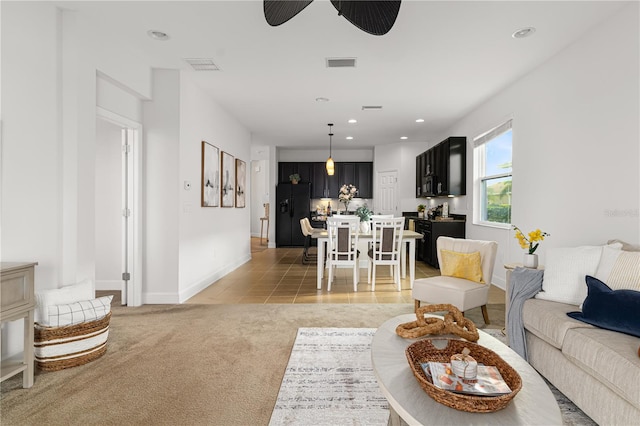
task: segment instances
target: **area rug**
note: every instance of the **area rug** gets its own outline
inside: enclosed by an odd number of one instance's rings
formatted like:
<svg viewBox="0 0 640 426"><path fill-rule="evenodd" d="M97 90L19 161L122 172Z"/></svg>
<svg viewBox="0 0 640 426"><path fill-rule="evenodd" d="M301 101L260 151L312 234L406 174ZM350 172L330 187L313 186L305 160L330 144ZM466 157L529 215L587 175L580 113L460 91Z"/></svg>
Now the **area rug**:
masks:
<svg viewBox="0 0 640 426"><path fill-rule="evenodd" d="M388 403L379 388L373 372L371 362L370 347L376 328L300 328L297 335L279 392L270 422L271 426L290 425L386 425L389 417Z"/></svg>
<svg viewBox="0 0 640 426"><path fill-rule="evenodd" d="M270 422L270 426L291 425L302 426L311 425L386 425L389 417L388 404L381 392L376 381L371 364L370 347L376 328L299 328L298 332L279 392ZM596 424L552 385L548 384L560 406L564 426L588 426ZM482 330L505 343L505 338L501 330L486 329Z"/></svg>

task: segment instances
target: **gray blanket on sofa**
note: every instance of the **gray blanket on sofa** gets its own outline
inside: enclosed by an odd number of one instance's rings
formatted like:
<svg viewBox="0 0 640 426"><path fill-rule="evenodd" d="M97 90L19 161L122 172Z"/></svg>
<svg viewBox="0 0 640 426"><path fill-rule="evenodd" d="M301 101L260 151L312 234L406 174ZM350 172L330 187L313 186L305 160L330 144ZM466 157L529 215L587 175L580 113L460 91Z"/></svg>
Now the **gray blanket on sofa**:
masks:
<svg viewBox="0 0 640 426"><path fill-rule="evenodd" d="M507 313L507 333L510 347L527 361L527 353L522 314L524 302L542 290L542 283L544 271L540 270L518 267L511 273L510 284L509 307Z"/></svg>

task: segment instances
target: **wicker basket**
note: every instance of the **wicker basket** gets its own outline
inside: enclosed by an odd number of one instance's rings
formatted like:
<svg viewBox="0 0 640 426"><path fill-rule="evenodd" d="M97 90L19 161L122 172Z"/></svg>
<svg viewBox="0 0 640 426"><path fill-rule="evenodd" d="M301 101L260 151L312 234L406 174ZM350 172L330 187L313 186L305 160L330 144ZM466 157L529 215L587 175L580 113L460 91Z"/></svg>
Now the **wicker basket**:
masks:
<svg viewBox="0 0 640 426"><path fill-rule="evenodd" d="M438 339L447 342L447 346L441 350L435 347L430 339L424 339L407 346L406 355L412 370L419 384L428 395L436 401L449 407L468 412L494 412L505 408L520 390L522 386L522 380L518 373L496 353L487 348L468 341L448 339ZM500 372L504 380L513 392L496 396L480 396L455 393L437 387L429 380L421 367L421 363L432 361L437 362L450 362L450 356L461 352L465 347L469 348L473 357L478 363L482 363L488 366L496 366Z"/></svg>
<svg viewBox="0 0 640 426"><path fill-rule="evenodd" d="M42 371L55 371L82 365L101 357L106 351L111 311L104 317L93 321L89 321L73 325L58 327L49 327L36 324L34 331L34 351L36 366Z"/></svg>

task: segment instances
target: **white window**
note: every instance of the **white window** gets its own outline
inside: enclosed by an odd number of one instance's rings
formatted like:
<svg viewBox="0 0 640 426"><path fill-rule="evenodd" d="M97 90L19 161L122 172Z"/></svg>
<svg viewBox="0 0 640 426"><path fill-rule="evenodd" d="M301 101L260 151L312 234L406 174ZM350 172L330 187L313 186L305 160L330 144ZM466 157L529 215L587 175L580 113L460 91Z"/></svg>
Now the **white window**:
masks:
<svg viewBox="0 0 640 426"><path fill-rule="evenodd" d="M511 221L512 167L512 122L510 120L474 139L474 223L477 224L509 228Z"/></svg>

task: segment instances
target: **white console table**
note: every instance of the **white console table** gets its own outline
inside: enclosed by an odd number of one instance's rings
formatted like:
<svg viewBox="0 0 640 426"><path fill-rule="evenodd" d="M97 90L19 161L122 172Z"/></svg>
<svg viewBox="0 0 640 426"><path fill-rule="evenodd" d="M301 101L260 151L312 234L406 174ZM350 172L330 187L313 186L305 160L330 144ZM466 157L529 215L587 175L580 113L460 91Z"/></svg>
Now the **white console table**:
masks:
<svg viewBox="0 0 640 426"><path fill-rule="evenodd" d="M24 321L24 348L23 353L0 361L1 367L0 382L22 372L23 376L23 388L31 388L34 381L34 311L35 307L34 288L34 268L38 263L6 262L1 262L0 304L0 324L21 319ZM0 345L2 340L0 335Z"/></svg>

